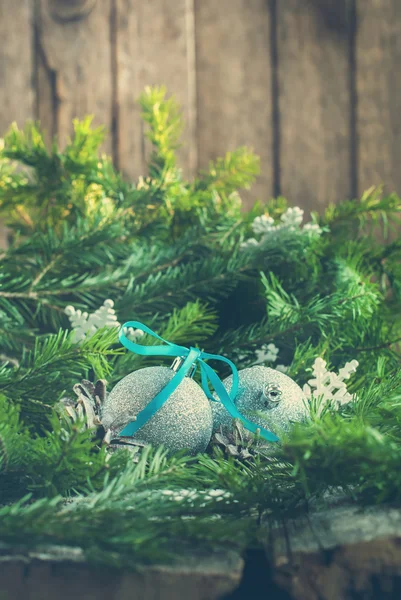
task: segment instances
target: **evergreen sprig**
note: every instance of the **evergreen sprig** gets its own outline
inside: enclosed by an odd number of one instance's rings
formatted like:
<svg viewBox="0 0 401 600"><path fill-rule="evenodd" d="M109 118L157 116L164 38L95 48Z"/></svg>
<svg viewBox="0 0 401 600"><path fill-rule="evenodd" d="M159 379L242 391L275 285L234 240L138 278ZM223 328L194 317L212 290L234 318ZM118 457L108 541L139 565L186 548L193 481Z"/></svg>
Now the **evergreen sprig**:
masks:
<svg viewBox="0 0 401 600"><path fill-rule="evenodd" d="M370 189L358 200L348 200L329 207L322 216L313 215L313 228L284 225L289 204L282 196L257 205L248 213L241 212L240 190L249 187L258 173L258 159L243 147L215 160L191 181L185 181L176 156L182 124L178 105L161 87L145 89L140 102L151 148L149 171L135 183L126 182L99 149L105 130L92 128L90 119L74 122L74 134L63 150L55 142L47 148L38 123L10 127L0 153L0 214L11 229L9 247L0 254L0 503L0 533L4 541L31 544L47 542L82 546L89 559L125 566L166 557L196 541L209 547L228 543L238 548L255 541L259 519L298 514L308 501L335 487L363 502L401 501L400 457L401 244L393 231L399 222L401 201L397 194L384 195L381 189ZM146 449L136 465L128 452L107 453L99 438L80 421L69 422L58 401L82 378L108 378L110 386L132 371L159 361L123 353L117 342L116 329L104 329L76 344L64 309L69 305L91 314L108 298L113 299L119 321L143 320L164 338L185 346L201 345L208 351L226 354L241 368L255 364L258 351L271 342L278 346L280 362L288 367L288 373L301 385L310 378L314 361L319 355L334 369L355 358L359 361L358 371L347 384L356 400L344 407L320 406L317 398L311 403L309 420L280 433L283 442L242 463L215 449L199 457L169 456L161 449ZM254 224L264 222L267 228L262 234ZM154 344L154 340L144 336L139 343Z"/></svg>

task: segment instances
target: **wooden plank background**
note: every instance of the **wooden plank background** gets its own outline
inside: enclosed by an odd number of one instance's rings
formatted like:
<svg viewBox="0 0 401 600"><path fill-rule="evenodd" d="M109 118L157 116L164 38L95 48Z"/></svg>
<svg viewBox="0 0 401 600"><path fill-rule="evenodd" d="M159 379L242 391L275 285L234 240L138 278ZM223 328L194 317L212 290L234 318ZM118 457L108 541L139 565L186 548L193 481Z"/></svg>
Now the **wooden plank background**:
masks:
<svg viewBox="0 0 401 600"><path fill-rule="evenodd" d="M373 184L385 183L387 190L401 192L401 170L398 163L401 150L401 27L401 2L393 0L164 0L0 0L0 137L14 119L21 127L27 119L40 119L49 139L56 134L63 145L71 132L72 118L93 114L95 124L105 124L110 133L104 147L127 178L134 180L145 171L149 151L136 101L145 85L165 84L181 103L186 125L179 157L186 176L191 177L211 160L240 145L250 146L261 158L261 174L252 191L244 194L246 205L281 194L307 211L323 209L328 203L354 197Z"/></svg>
<svg viewBox="0 0 401 600"><path fill-rule="evenodd" d="M350 129L351 101L349 74L350 65L349 60L350 39L352 34L348 0L335 0L323 2L307 0L278 0L276 20L278 64L278 95L280 142L280 190L283 195L306 208L316 210L324 208L328 203L350 198L353 193L351 182L351 133Z"/></svg>

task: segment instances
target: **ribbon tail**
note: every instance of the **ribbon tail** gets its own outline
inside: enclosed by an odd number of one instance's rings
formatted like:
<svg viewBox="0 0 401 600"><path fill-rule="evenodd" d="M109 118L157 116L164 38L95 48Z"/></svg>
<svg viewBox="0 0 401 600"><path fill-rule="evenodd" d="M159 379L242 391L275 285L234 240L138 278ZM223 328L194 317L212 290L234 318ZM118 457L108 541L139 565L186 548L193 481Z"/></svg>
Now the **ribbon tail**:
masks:
<svg viewBox="0 0 401 600"><path fill-rule="evenodd" d="M235 365L232 361L227 358L223 356L211 354L202 351L201 355L201 359L213 360L217 360L224 363L228 364L232 372L232 376L233 378L231 388L229 392L229 396L233 401L236 397L238 392L239 384L239 378L237 369Z"/></svg>

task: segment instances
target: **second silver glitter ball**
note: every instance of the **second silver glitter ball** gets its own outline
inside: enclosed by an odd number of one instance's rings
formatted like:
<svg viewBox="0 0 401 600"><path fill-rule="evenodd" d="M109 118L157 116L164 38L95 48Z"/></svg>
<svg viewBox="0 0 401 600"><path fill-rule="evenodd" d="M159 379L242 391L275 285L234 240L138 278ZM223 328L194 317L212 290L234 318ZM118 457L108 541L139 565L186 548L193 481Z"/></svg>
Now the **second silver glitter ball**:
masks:
<svg viewBox="0 0 401 600"><path fill-rule="evenodd" d="M258 425L278 435L281 430L287 430L292 422L301 421L306 418L309 413L306 400L301 388L288 376L276 370L262 366L255 366L239 371L239 388L235 403L241 414ZM213 420L213 431L217 432L221 428L226 431L232 430L233 419L220 402L212 402ZM230 391L232 384L232 375L223 381L225 388ZM247 430L243 431L247 435Z"/></svg>

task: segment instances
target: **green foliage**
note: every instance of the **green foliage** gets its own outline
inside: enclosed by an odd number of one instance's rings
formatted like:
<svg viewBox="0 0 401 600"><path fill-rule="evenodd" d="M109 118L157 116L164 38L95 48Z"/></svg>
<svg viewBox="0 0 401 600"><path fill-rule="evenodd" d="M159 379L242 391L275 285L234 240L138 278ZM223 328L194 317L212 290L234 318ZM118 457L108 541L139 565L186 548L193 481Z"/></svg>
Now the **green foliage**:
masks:
<svg viewBox="0 0 401 600"><path fill-rule="evenodd" d="M106 474L115 474L128 463L128 456L124 451L112 456L106 453L105 447L99 448L98 441L94 437L93 432L85 428L82 423L77 422L73 424L64 416L59 416L55 411L50 414L48 428L42 435L32 432L21 419L19 407L3 396L0 399L0 503L18 494L33 493L37 496L53 497L58 494L77 493L88 488L89 482L93 489L102 485Z"/></svg>
<svg viewBox="0 0 401 600"><path fill-rule="evenodd" d="M111 212L111 200L106 197L110 187L118 185L118 177L107 178L109 162L108 158L98 159L98 148L104 138L104 132L102 128L91 130L91 118L82 121L74 120L74 135L63 152L59 152L55 142L50 150L47 148L38 124L28 123L23 131L14 123L4 138L4 145L0 159L6 170L5 175L0 178L0 210L8 225L26 234L42 231L49 227L55 228L65 222L74 222L78 216L88 217L101 213L105 216Z"/></svg>
<svg viewBox="0 0 401 600"><path fill-rule="evenodd" d="M24 352L17 367L11 368L7 365L0 369L0 393L6 394L9 399L14 401L20 406L23 417L27 417L32 425L42 424L50 412L50 408L58 401L65 390L70 388L72 379L79 380L86 376L89 372L100 378L105 377L110 373L111 366L107 359L121 354L121 350L113 349L112 345L117 342L117 334L115 330L100 330L93 336L79 345L75 343L73 335L67 331L61 331L56 334L36 338L32 350L28 352Z"/></svg>
<svg viewBox="0 0 401 600"><path fill-rule="evenodd" d="M142 118L150 126L146 134L153 147L153 152L151 158L151 176L159 176L163 173L176 166L176 154L175 152L179 145L179 139L183 126L179 107L176 101L173 97L166 99L166 88L162 86L160 87L147 87L141 97L140 103L142 110Z"/></svg>
<svg viewBox="0 0 401 600"><path fill-rule="evenodd" d="M322 219L322 224L329 225L331 229L335 234L349 240L353 232L359 233L362 231L372 233L374 227L381 224L383 232L386 235L390 228L393 229L396 224L400 222L400 205L399 196L394 193L387 196L383 196L382 187L372 187L364 192L359 201L353 200L345 201L336 205L332 204L327 208Z"/></svg>
<svg viewBox="0 0 401 600"><path fill-rule="evenodd" d="M0 506L0 531L3 540L35 544L45 542L81 545L90 559L124 566L165 556L193 541L209 546L255 543L258 519L297 514L309 500L336 486L363 502L401 501L400 448L401 245L393 230L399 223L401 200L396 194L384 195L380 189L369 189L360 200L349 200L329 207L323 216L313 215L309 228L286 224L288 202L281 197L256 205L249 213L241 212L240 190L249 188L259 171L258 159L244 147L214 161L191 181L184 180L176 155L182 124L178 104L161 88L147 88L139 101L152 149L148 173L134 183L127 183L99 150L105 131L91 128L91 120L75 121L73 137L62 151L54 141L49 149L37 124L28 124L22 131L14 124L5 137L0 156L0 214L12 229L10 247L0 255ZM283 443L243 464L216 451L197 457L167 456L162 449L146 450L136 465L125 451L108 455L93 431L88 431L81 422L70 423L58 409L59 401L81 378L107 378L111 385L133 370L160 362L121 351L115 329L102 330L78 345L70 331L65 309L68 305L92 313L108 298L113 298L119 321L142 320L163 337L184 346L197 346L229 356L239 368L253 365L264 344L274 343L289 374L301 385L310 378L314 360L320 355L336 370L354 358L361 364L347 386L357 399L345 408L319 406L318 398L311 403L311 418L283 435ZM140 344L155 344L146 335Z"/></svg>
<svg viewBox="0 0 401 600"><path fill-rule="evenodd" d="M374 503L383 502L401 502L401 479L396 468L401 455L400 416L401 405L400 387L401 379L398 373L392 376L386 375L386 379L381 383L377 378L367 389L358 391L358 400L342 412L326 409L319 415L313 417L309 423L295 426L284 442L285 454L294 465L294 475L302 481L307 494L313 494L317 491L332 486L348 489L350 495L364 502Z"/></svg>
<svg viewBox="0 0 401 600"><path fill-rule="evenodd" d="M249 535L245 530L235 535L236 524L234 518L221 520L211 519L210 514L220 505L215 497L208 498L195 492L181 497L176 485L187 485L198 470L193 471L187 463L187 459L173 458L168 459L161 449L153 453L145 452L138 465L131 465L119 476L111 480L106 478L104 488L98 492L92 492L72 503L64 504L61 497L41 499L28 505L26 497L14 505L0 508L0 524L3 540L32 545L45 542L56 543L61 539L65 545L82 546L89 560L131 567L150 560L171 560L184 549L188 539L197 540L207 546L217 545L224 546L229 540L232 548L241 548ZM243 505L241 511L250 526L249 509ZM166 494L161 489L166 487L176 494ZM182 517L196 514L196 520ZM171 479L176 480L171 487Z"/></svg>
<svg viewBox="0 0 401 600"><path fill-rule="evenodd" d="M0 474L4 474L7 471L20 467L25 461L25 455L30 443L30 438L28 430L20 428L19 412L18 407L8 401L4 395L0 395Z"/></svg>
<svg viewBox="0 0 401 600"><path fill-rule="evenodd" d="M209 170L202 173L202 177L195 184L194 191L203 190L207 190L212 186L218 193L223 194L227 197L234 193L239 189L244 188L248 189L253 182L255 178L259 173L259 159L255 156L245 147L241 147L233 152L229 152L222 158L218 158L215 162L211 162L209 166Z"/></svg>

